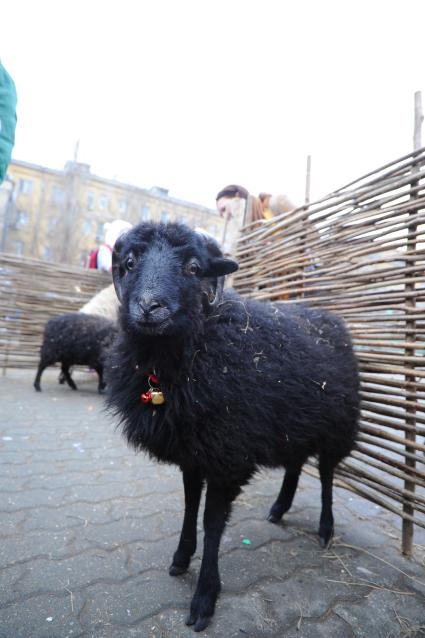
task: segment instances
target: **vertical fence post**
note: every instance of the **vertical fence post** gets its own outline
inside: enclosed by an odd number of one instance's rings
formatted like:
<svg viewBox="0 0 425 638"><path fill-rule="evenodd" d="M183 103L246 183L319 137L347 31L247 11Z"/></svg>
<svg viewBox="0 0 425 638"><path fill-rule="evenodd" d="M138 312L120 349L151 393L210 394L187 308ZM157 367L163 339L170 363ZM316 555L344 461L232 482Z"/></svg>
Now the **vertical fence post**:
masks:
<svg viewBox="0 0 425 638"><path fill-rule="evenodd" d="M414 373L414 364L406 363L406 367L412 368L412 374L406 374L406 399L411 405L406 405L405 416L406 425L413 428L405 433L406 442L405 446L406 452L415 455L415 449L408 444L416 441L416 409L415 405L417 400L416 387L416 377ZM415 356L416 324L414 316L416 308L415 287L414 281L407 281L405 287L406 297L405 301L406 309L406 340L409 344L405 349L406 356ZM416 220L417 210L412 210L409 214L413 221L408 225L406 255L406 266L412 267L415 263L417 224ZM421 93L416 91L414 98L415 102L415 117L413 143L415 151L421 147L421 128L423 119ZM408 556L412 556L414 528L414 522L403 517L402 528L402 553ZM406 499L403 504L403 513L410 517L414 517L414 508L412 503ZM403 489L413 494L415 490L415 480L405 480ZM413 189L419 182L415 178L418 168L413 164L411 188ZM414 457L408 457L405 462L408 467L415 468L415 461ZM413 202L417 196L416 192L412 192L410 198ZM412 272L408 272L407 277L413 278Z"/></svg>
<svg viewBox="0 0 425 638"><path fill-rule="evenodd" d="M311 168L311 155L307 155L306 176L305 197L305 203L307 206L310 202L310 190Z"/></svg>

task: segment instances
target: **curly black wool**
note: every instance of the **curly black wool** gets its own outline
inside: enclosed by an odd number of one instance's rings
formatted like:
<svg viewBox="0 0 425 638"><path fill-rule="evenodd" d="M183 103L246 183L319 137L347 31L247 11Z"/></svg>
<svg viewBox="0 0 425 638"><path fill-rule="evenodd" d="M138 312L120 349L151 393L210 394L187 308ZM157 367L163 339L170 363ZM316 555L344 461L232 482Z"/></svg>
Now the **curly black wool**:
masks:
<svg viewBox="0 0 425 638"><path fill-rule="evenodd" d="M269 514L269 520L277 522L291 505L302 466L310 456L317 455L322 483L322 511L319 534L322 546L329 544L333 532L332 491L333 471L338 462L350 453L355 443L359 410L359 385L357 365L349 335L342 320L326 311L295 304L264 303L242 298L234 292L221 293L222 278L237 268L235 261L224 258L215 242L179 224L141 224L122 236L115 246L113 257L114 284L121 302L120 334L113 347L107 370L108 405L120 418L125 436L135 448L144 450L160 461L178 465L182 469L186 500L186 510L181 539L169 572L176 574L186 570L196 543L196 518L202 486L207 483L204 556L199 580L188 621L197 630L204 628L213 612L219 589L217 558L219 540L233 500L259 467L284 467L286 472L281 491ZM142 402L140 396L149 390L148 376L153 370L157 376L166 402L159 406Z"/></svg>

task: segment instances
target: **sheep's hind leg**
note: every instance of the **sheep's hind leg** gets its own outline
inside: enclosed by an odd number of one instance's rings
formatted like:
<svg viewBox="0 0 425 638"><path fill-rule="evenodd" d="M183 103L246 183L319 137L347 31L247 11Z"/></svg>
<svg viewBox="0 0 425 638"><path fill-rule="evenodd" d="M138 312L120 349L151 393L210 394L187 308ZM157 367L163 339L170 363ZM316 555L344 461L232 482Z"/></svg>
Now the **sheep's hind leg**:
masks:
<svg viewBox="0 0 425 638"><path fill-rule="evenodd" d="M197 534L197 520L200 500L203 487L203 481L198 471L183 471L183 480L185 496L185 514L179 544L173 558L172 564L169 570L170 575L175 576L185 573L189 566L191 558L196 550Z"/></svg>
<svg viewBox="0 0 425 638"><path fill-rule="evenodd" d="M330 545L334 531L334 522L332 508L332 495L334 468L336 466L323 454L321 454L319 460L319 469L322 491L322 506L319 529L319 543L322 548L326 548Z"/></svg>
<svg viewBox="0 0 425 638"><path fill-rule="evenodd" d="M282 517L291 507L298 483L301 470L301 468L293 469L292 468L286 470L282 484L282 486L276 501L271 508L268 516L268 520L273 523L277 523Z"/></svg>
<svg viewBox="0 0 425 638"><path fill-rule="evenodd" d="M223 531L231 510L231 504L241 490L239 486L228 486L216 485L208 483L204 516L204 549L200 572L196 590L191 603L190 613L186 621L186 625L193 625L196 632L204 630L214 613L216 603L220 590L220 580L218 568L218 550Z"/></svg>
<svg viewBox="0 0 425 638"><path fill-rule="evenodd" d="M41 387L40 383L42 372L51 364L44 361L40 361L35 379L33 384L36 391L41 392Z"/></svg>
<svg viewBox="0 0 425 638"><path fill-rule="evenodd" d="M69 366L65 364L62 364L61 368L61 372L63 375L65 380L68 384L73 390L77 390L77 387L71 376L69 369Z"/></svg>

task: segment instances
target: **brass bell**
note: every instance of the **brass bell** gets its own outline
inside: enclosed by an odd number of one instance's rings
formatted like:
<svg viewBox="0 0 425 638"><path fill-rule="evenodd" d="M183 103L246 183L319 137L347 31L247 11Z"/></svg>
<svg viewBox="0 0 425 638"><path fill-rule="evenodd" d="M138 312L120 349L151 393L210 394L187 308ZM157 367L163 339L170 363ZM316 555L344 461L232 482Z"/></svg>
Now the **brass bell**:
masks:
<svg viewBox="0 0 425 638"><path fill-rule="evenodd" d="M164 395L161 391L153 390L151 394L151 398L152 404L157 405L162 405L165 401Z"/></svg>

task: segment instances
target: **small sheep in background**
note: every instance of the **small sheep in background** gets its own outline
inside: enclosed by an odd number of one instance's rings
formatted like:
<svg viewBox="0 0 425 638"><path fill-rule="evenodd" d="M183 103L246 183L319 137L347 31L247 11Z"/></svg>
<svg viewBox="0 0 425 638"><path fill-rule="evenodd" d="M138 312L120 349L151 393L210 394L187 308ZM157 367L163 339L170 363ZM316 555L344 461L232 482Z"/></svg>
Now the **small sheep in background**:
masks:
<svg viewBox="0 0 425 638"><path fill-rule="evenodd" d="M329 545L333 534L332 491L334 468L354 448L359 410L359 382L357 365L348 333L342 320L324 311L299 305L260 303L223 290L224 276L237 270L236 262L224 258L216 242L179 224L141 224L118 240L113 253L113 279L120 303L121 331L113 346L106 371L109 407L120 417L126 437L135 448L144 450L161 461L176 464L182 469L186 505L180 540L169 571L174 576L185 573L196 548L197 518L202 489L207 484L204 518L204 549L199 578L187 621L197 631L204 630L213 614L220 587L218 564L219 543L235 497L260 467L284 467L286 471L280 492L269 513L269 521L276 523L291 506L302 467L310 455L318 456L322 495L319 537L322 548Z"/></svg>
<svg viewBox="0 0 425 638"><path fill-rule="evenodd" d="M58 362L61 364L60 383L66 381L73 390L77 390L77 386L71 377L70 368L74 365L86 365L95 370L99 377L98 389L99 393L104 389L105 385L103 378L103 372L105 353L107 349L111 344L117 333L117 324L101 316L91 315L76 312L60 315L49 320L46 324L44 331L43 341L40 352L40 360L37 373L34 382L34 386L37 391L41 391L40 379L45 368Z"/></svg>

